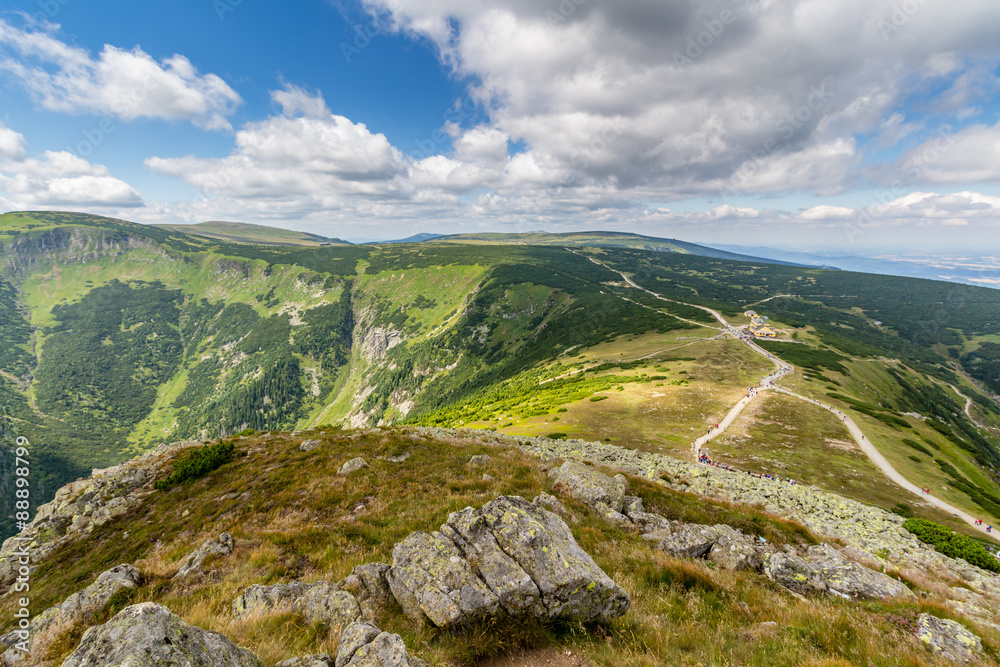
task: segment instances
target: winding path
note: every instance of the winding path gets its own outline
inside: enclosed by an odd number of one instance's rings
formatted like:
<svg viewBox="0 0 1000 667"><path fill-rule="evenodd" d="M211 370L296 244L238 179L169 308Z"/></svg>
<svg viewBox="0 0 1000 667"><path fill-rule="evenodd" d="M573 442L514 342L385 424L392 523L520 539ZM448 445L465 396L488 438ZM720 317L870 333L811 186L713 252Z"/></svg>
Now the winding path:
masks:
<svg viewBox="0 0 1000 667"><path fill-rule="evenodd" d="M975 525L976 519L966 512L930 494L925 494L921 488L910 482L898 472L867 438L852 418L833 406L806 397L774 384L777 380L793 371L794 367L743 336L717 311L707 307L669 299L637 284L622 272L616 270L591 257L587 257L593 262L617 273L632 287L667 302L697 308L710 314L723 325L724 333L728 333L740 340L757 353L767 358L776 365L777 370L761 380L757 388L738 402L718 425L692 443L696 459L700 456L701 448L708 442L722 434L732 424L747 405L763 391L775 391L794 397L830 411L839 417L859 447L878 468L894 483L932 505L966 522L994 541L1000 542L1000 535L986 532L984 528ZM976 424L971 414L971 399L966 398L966 415ZM951 387L961 396L956 387Z"/></svg>

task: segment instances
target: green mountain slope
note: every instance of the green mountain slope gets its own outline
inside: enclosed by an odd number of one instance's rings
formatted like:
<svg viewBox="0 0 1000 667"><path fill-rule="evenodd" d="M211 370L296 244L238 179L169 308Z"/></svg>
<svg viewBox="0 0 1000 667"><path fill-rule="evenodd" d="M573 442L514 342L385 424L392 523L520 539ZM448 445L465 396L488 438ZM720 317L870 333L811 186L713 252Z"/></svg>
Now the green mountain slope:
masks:
<svg viewBox="0 0 1000 667"><path fill-rule="evenodd" d="M161 229L195 235L226 242L283 246L317 246L326 244L335 245L348 245L345 241L302 232L246 223L211 221L193 224L156 225Z"/></svg>
<svg viewBox="0 0 1000 667"><path fill-rule="evenodd" d="M714 306L733 318L752 305L798 337L783 344L800 370L790 381L797 390L826 399L830 393L877 434L886 453L914 479L948 483L959 506L1000 515L999 407L976 382L990 387L989 344L1000 313L1000 293L986 289L630 248L595 247L593 234L569 235L540 244L530 237L445 239L411 244L306 247L225 242L179 231L72 213L19 213L0 216L0 430L32 440L37 502L44 502L63 483L166 442L222 437L241 432L402 423L485 426L515 434L565 434L603 440L627 438L632 447L688 455L692 439L768 372L769 364L737 341L719 339L714 318L692 306L663 301L624 283L620 270L647 288L681 302ZM939 443L939 454L918 464L903 457L914 434ZM846 490L889 508L891 491L854 482ZM0 499L9 535L8 493ZM949 385L972 399L971 413Z"/></svg>

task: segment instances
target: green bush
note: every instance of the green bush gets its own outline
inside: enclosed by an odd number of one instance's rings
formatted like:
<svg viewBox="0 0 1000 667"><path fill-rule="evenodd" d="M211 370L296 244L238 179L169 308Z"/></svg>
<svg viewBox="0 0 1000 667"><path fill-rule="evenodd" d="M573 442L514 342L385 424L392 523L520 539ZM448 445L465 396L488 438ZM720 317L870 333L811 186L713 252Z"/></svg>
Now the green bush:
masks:
<svg viewBox="0 0 1000 667"><path fill-rule="evenodd" d="M900 441L905 444L918 451L928 456L933 456L931 452L925 447L920 443L911 439L905 438Z"/></svg>
<svg viewBox="0 0 1000 667"><path fill-rule="evenodd" d="M183 458L174 462L172 474L156 483L156 488L162 490L168 489L186 481L201 478L234 459L234 445L230 442L220 442L215 444L189 450Z"/></svg>
<svg viewBox="0 0 1000 667"><path fill-rule="evenodd" d="M936 550L945 555L954 558L959 558L983 569L996 573L1000 573L1000 562L995 558L981 545L969 537L958 534L938 524L927 520L911 518L904 522L903 527L917 537L920 541L932 545Z"/></svg>

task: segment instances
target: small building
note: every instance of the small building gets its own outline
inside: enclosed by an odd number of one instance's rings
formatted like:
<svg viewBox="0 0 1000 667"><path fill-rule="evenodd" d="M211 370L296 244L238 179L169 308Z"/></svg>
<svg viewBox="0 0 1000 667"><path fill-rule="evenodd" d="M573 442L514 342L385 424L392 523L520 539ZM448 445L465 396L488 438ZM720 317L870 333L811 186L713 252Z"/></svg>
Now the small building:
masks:
<svg viewBox="0 0 1000 667"><path fill-rule="evenodd" d="M756 317L757 317L757 313L753 310L748 310L745 312L745 316L752 319Z"/></svg>
<svg viewBox="0 0 1000 667"><path fill-rule="evenodd" d="M777 333L774 329L767 325L762 323L758 324L754 323L749 329L752 334L757 337L768 338L773 338L777 337Z"/></svg>

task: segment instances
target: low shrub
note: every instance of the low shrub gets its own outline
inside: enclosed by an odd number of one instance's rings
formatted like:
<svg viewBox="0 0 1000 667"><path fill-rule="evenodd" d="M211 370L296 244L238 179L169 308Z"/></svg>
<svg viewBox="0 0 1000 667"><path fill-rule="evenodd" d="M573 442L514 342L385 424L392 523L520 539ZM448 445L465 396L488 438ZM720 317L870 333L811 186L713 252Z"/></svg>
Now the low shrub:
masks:
<svg viewBox="0 0 1000 667"><path fill-rule="evenodd" d="M941 553L949 557L962 559L971 564L995 573L1000 573L1000 562L995 558L981 545L970 537L958 534L938 524L927 520L911 518L904 522L903 527L914 535L921 541L932 546Z"/></svg>
<svg viewBox="0 0 1000 667"><path fill-rule="evenodd" d="M156 488L160 490L166 490L186 481L201 478L225 464L233 460L234 445L230 442L221 442L204 446L186 451L184 457L174 462L171 474L156 483Z"/></svg>

